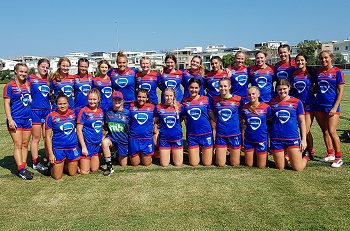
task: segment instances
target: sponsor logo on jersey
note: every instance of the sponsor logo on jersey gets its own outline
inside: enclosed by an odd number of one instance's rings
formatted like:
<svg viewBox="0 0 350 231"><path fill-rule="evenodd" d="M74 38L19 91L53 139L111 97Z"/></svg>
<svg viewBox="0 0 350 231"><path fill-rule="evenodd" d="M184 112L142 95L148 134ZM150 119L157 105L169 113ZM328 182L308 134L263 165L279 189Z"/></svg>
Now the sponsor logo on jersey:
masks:
<svg viewBox="0 0 350 231"><path fill-rule="evenodd" d="M26 93L28 94L21 94L21 100L23 104L25 107L29 105L30 101L30 94Z"/></svg>
<svg viewBox="0 0 350 231"><path fill-rule="evenodd" d="M92 127L93 127L96 133L100 133L102 130L102 121L98 120L92 123Z"/></svg>
<svg viewBox="0 0 350 231"><path fill-rule="evenodd" d="M261 123L261 119L258 117L250 117L252 118L248 118L247 121L252 129L252 130L256 130L260 127Z"/></svg>
<svg viewBox="0 0 350 231"><path fill-rule="evenodd" d="M193 108L187 111L187 113L191 116L193 120L198 120L201 116L201 112L200 108Z"/></svg>
<svg viewBox="0 0 350 231"><path fill-rule="evenodd" d="M174 80L169 80L165 81L165 83L166 87L175 89L176 85L177 87L177 82Z"/></svg>
<svg viewBox="0 0 350 231"><path fill-rule="evenodd" d="M69 135L75 128L74 129L74 124L70 122L68 122L63 124L58 128L62 129L60 130L63 131L65 135Z"/></svg>
<svg viewBox="0 0 350 231"><path fill-rule="evenodd" d="M112 94L112 88L110 87L104 87L101 91L105 96L106 98L110 98Z"/></svg>
<svg viewBox="0 0 350 231"><path fill-rule="evenodd" d="M217 92L219 92L219 81L215 81L213 82L212 83L213 88L214 87Z"/></svg>
<svg viewBox="0 0 350 231"><path fill-rule="evenodd" d="M128 79L126 78L119 78L115 80L115 82L119 87L124 88L126 85L127 87L128 81Z"/></svg>
<svg viewBox="0 0 350 231"><path fill-rule="evenodd" d="M230 119L232 115L232 111L229 109L221 109L223 110L219 110L218 114L220 115L224 122L228 121Z"/></svg>
<svg viewBox="0 0 350 231"><path fill-rule="evenodd" d="M79 89L83 94L83 95L87 96L88 92L91 88L91 86L87 84L83 84L83 85L79 87Z"/></svg>
<svg viewBox="0 0 350 231"><path fill-rule="evenodd" d="M284 71L283 71L279 71L277 74L278 79L288 79L288 75L289 77L288 72Z"/></svg>
<svg viewBox="0 0 350 231"><path fill-rule="evenodd" d="M136 119L140 126L141 125L142 125L147 122L148 118L148 115L145 113L138 113L134 115L135 120Z"/></svg>
<svg viewBox="0 0 350 231"><path fill-rule="evenodd" d="M175 126L176 122L176 117L174 116L166 116L164 119L164 121L168 128L173 128Z"/></svg>
<svg viewBox="0 0 350 231"><path fill-rule="evenodd" d="M143 83L139 85L140 90L141 89L146 89L149 93L151 89L151 85L148 83Z"/></svg>
<svg viewBox="0 0 350 231"><path fill-rule="evenodd" d="M280 122L282 124L287 123L290 118L290 112L286 110L281 110L277 112L276 111L276 115Z"/></svg>
<svg viewBox="0 0 350 231"><path fill-rule="evenodd" d="M61 89L61 90L67 97L71 97L72 95L73 90L72 86L63 86Z"/></svg>
<svg viewBox="0 0 350 231"><path fill-rule="evenodd" d="M306 87L306 83L303 81L298 81L294 83L294 87L297 89L298 93L302 93L305 89Z"/></svg>
<svg viewBox="0 0 350 231"><path fill-rule="evenodd" d="M50 91L50 88L46 85L42 85L38 87L39 90L44 97L47 97Z"/></svg>
<svg viewBox="0 0 350 231"><path fill-rule="evenodd" d="M240 86L244 86L247 82L248 77L246 76L248 75L238 75L235 79L238 83Z"/></svg>
<svg viewBox="0 0 350 231"><path fill-rule="evenodd" d="M318 84L320 88L321 93L325 93L329 90L330 86L329 82L325 80L322 80L318 82Z"/></svg>
<svg viewBox="0 0 350 231"><path fill-rule="evenodd" d="M266 86L267 82L267 78L263 76L259 77L256 79L256 82L259 88L264 88Z"/></svg>

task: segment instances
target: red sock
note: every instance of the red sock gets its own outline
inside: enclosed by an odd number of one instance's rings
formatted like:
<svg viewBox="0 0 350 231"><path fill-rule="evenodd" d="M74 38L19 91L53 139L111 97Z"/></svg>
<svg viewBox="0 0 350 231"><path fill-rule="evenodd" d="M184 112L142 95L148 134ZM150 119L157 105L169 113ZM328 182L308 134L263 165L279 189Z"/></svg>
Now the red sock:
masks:
<svg viewBox="0 0 350 231"><path fill-rule="evenodd" d="M37 165L38 163L38 158L32 158L32 161L34 165Z"/></svg>
<svg viewBox="0 0 350 231"><path fill-rule="evenodd" d="M308 152L312 155L314 155L314 149L309 149Z"/></svg>
<svg viewBox="0 0 350 231"><path fill-rule="evenodd" d="M337 159L342 159L342 152L340 151L338 152L336 152L335 157Z"/></svg>
<svg viewBox="0 0 350 231"><path fill-rule="evenodd" d="M23 163L17 166L19 172L20 171L22 170L25 169L26 165L26 162L23 162Z"/></svg>
<svg viewBox="0 0 350 231"><path fill-rule="evenodd" d="M333 149L327 149L328 156L329 155L334 155L335 154L335 150Z"/></svg>

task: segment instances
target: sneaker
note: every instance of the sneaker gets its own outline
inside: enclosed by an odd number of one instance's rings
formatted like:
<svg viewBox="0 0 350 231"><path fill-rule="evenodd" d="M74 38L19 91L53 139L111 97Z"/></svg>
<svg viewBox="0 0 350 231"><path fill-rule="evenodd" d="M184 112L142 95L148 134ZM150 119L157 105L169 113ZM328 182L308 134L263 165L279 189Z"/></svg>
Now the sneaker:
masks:
<svg viewBox="0 0 350 231"><path fill-rule="evenodd" d="M48 167L39 162L39 163L35 165L36 164L33 164L33 168L34 170L38 170L40 173L40 171L44 171L48 170Z"/></svg>
<svg viewBox="0 0 350 231"><path fill-rule="evenodd" d="M26 169L25 168L23 172L18 174L19 176L20 177L24 180L32 180L33 178L33 176L34 174Z"/></svg>
<svg viewBox="0 0 350 231"><path fill-rule="evenodd" d="M112 168L107 168L107 170L102 174L105 176L110 176L113 172L114 174L114 169Z"/></svg>
<svg viewBox="0 0 350 231"><path fill-rule="evenodd" d="M343 160L340 158L336 158L338 159L335 159L331 166L331 167L338 168L342 166L343 164Z"/></svg>
<svg viewBox="0 0 350 231"><path fill-rule="evenodd" d="M328 162L336 160L335 159L335 155L331 154L326 155L324 158L323 158L319 161L321 162Z"/></svg>
<svg viewBox="0 0 350 231"><path fill-rule="evenodd" d="M310 158L310 155L308 151L304 150L302 154L302 158L308 160L309 162Z"/></svg>

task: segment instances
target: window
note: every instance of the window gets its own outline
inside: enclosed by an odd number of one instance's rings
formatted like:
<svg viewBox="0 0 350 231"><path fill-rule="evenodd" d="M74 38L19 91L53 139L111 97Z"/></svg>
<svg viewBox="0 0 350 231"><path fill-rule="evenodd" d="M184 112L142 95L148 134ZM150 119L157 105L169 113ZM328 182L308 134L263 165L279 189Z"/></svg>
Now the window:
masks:
<svg viewBox="0 0 350 231"><path fill-rule="evenodd" d="M348 50L348 46L345 46L345 50Z"/></svg>

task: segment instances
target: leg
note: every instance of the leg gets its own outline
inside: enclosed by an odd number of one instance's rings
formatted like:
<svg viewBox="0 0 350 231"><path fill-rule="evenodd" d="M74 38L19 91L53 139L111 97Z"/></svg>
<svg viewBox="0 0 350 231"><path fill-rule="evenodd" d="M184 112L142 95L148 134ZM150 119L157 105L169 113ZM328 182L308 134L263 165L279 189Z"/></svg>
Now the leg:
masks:
<svg viewBox="0 0 350 231"><path fill-rule="evenodd" d="M170 163L170 149L161 148L160 150L159 148L160 158L160 165L163 167L167 167Z"/></svg>
<svg viewBox="0 0 350 231"><path fill-rule="evenodd" d="M246 150L244 151L245 157L245 162L246 166L251 167L253 167L254 161L254 149L252 150Z"/></svg>
<svg viewBox="0 0 350 231"><path fill-rule="evenodd" d="M241 149L239 148L235 148L231 147L229 148L230 152L230 164L233 166L239 166L240 164L240 155Z"/></svg>
<svg viewBox="0 0 350 231"><path fill-rule="evenodd" d="M313 137L311 133L311 126L313 122L313 118L314 118L313 114L305 114L306 133L307 135L307 149L309 152L313 152L314 147L313 146Z"/></svg>
<svg viewBox="0 0 350 231"><path fill-rule="evenodd" d="M267 163L267 152L261 153L257 152L257 167L260 168L265 168Z"/></svg>
<svg viewBox="0 0 350 231"><path fill-rule="evenodd" d="M189 160L189 164L192 166L198 166L199 162L200 162L199 147L195 147L197 148L190 148L188 151Z"/></svg>
<svg viewBox="0 0 350 231"><path fill-rule="evenodd" d="M302 154L298 148L290 148L288 149L287 150L288 154L289 154L291 166L292 166L293 170L298 171L303 171L306 166L308 160L307 159L302 157Z"/></svg>
<svg viewBox="0 0 350 231"><path fill-rule="evenodd" d="M152 155L146 155L142 154L141 156L142 164L145 166L150 166L152 163Z"/></svg>
<svg viewBox="0 0 350 231"><path fill-rule="evenodd" d="M210 120L210 123L212 128L213 140L217 139L216 138L216 123L212 120Z"/></svg>
<svg viewBox="0 0 350 231"><path fill-rule="evenodd" d="M67 168L67 172L69 176L75 176L77 172L78 166L78 161L66 161Z"/></svg>
<svg viewBox="0 0 350 231"><path fill-rule="evenodd" d="M175 166L182 166L183 162L183 148L178 148L176 149L172 149L172 159Z"/></svg>
<svg viewBox="0 0 350 231"><path fill-rule="evenodd" d="M31 138L31 130L27 130L22 132L22 148L21 152L22 154L22 158L23 162L27 162L28 151L30 136Z"/></svg>
<svg viewBox="0 0 350 231"><path fill-rule="evenodd" d="M119 164L122 166L127 166L127 162L128 160L127 156L119 156L118 161L119 159Z"/></svg>
<svg viewBox="0 0 350 231"><path fill-rule="evenodd" d="M51 173L52 179L53 177L56 181L57 180L61 179L63 175L64 163L65 162L60 162L62 163L54 164L52 165L51 169Z"/></svg>
<svg viewBox="0 0 350 231"><path fill-rule="evenodd" d="M138 154L131 156L130 161L131 161L131 165L134 166L138 166L139 165L141 161L140 162L140 158L139 154Z"/></svg>
<svg viewBox="0 0 350 231"><path fill-rule="evenodd" d="M336 114L332 116L330 116L328 117L328 121L327 121L329 133L332 141L333 146L336 152L341 152L340 144L340 140L336 130L338 125L339 120L339 116L340 115Z"/></svg>
<svg viewBox="0 0 350 231"><path fill-rule="evenodd" d="M218 147L217 145L216 150L216 165L219 167L224 167L226 164L226 157L227 147L221 147L223 146Z"/></svg>
<svg viewBox="0 0 350 231"><path fill-rule="evenodd" d="M38 152L39 146L42 130L42 125L40 124L33 124L32 127L32 135L31 148L31 152L33 163L34 165L38 164Z"/></svg>
<svg viewBox="0 0 350 231"><path fill-rule="evenodd" d="M213 153L213 148L212 146L208 148L202 148L202 163L204 166L208 166L212 165Z"/></svg>
<svg viewBox="0 0 350 231"><path fill-rule="evenodd" d="M284 151L280 151L274 152L273 150L273 156L275 163L276 168L280 170L283 170L285 167L285 162Z"/></svg>
<svg viewBox="0 0 350 231"><path fill-rule="evenodd" d="M14 144L14 158L17 165L18 166L23 165L21 164L26 161L23 160L22 153L22 148L23 138L22 131L18 130L16 131L10 131L10 134Z"/></svg>
<svg viewBox="0 0 350 231"><path fill-rule="evenodd" d="M328 126L328 122L327 124L328 118L328 114L324 113L320 113L318 111L315 115L317 123L318 123L320 128L321 128L323 135L324 140L327 150L331 149L335 149L333 147L332 140L329 133Z"/></svg>
<svg viewBox="0 0 350 231"><path fill-rule="evenodd" d="M80 173L81 175L85 175L89 174L90 170L91 163L91 159L90 158L86 158L84 157L79 160Z"/></svg>

